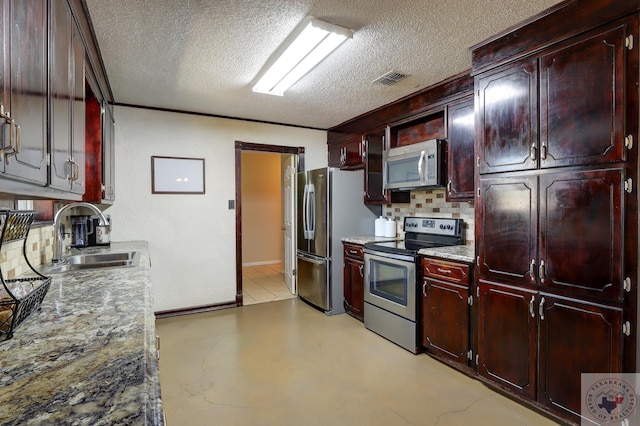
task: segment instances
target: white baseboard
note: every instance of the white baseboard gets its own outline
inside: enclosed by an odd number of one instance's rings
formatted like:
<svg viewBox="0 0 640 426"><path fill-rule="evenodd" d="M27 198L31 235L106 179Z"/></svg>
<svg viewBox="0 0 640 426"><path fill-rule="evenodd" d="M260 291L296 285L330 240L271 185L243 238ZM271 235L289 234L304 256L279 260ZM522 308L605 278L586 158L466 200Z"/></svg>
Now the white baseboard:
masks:
<svg viewBox="0 0 640 426"><path fill-rule="evenodd" d="M257 266L270 265L275 264L279 264L283 262L280 260L272 260L270 261L253 262L243 263L242 266L244 267Z"/></svg>

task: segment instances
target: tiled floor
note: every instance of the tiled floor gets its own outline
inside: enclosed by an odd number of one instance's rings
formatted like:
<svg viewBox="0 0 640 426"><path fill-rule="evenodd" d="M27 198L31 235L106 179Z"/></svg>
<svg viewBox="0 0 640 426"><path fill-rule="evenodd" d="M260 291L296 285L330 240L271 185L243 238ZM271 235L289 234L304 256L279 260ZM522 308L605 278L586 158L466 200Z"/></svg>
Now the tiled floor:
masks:
<svg viewBox="0 0 640 426"><path fill-rule="evenodd" d="M292 294L285 284L281 264L272 264L259 266L243 267L243 305L248 305L294 298L297 296Z"/></svg>
<svg viewBox="0 0 640 426"><path fill-rule="evenodd" d="M362 323L346 315L327 316L297 299L293 299L157 320L157 332L161 340L160 375L163 401L168 425L223 425L280 425L369 425L498 426L541 426L555 423L424 354L414 355L364 328Z"/></svg>

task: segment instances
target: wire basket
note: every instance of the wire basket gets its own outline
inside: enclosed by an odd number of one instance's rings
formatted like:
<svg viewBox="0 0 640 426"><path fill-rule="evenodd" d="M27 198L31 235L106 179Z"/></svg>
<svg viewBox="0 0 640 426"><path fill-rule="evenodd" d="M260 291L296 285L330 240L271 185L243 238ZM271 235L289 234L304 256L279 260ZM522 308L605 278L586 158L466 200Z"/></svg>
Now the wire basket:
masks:
<svg viewBox="0 0 640 426"><path fill-rule="evenodd" d="M0 263L0 281L2 285L0 289L0 341L7 340L13 337L14 330L31 314L40 308L43 300L49 290L51 279L39 273L30 263L26 254L26 243L28 234L34 219L35 212L31 210L0 210L0 253L4 244L8 242L23 240L23 259L31 270L30 276L21 277L13 279L4 279Z"/></svg>

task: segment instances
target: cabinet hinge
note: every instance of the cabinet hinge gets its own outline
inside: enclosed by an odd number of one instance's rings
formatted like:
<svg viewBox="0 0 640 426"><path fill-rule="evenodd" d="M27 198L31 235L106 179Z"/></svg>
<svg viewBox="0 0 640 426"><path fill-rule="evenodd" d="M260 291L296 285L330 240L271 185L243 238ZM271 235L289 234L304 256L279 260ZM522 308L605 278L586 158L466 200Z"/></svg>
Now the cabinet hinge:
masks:
<svg viewBox="0 0 640 426"><path fill-rule="evenodd" d="M293 277L297 276L297 271L298 270L294 269L292 271L292 276L295 276Z"/></svg>
<svg viewBox="0 0 640 426"><path fill-rule="evenodd" d="M631 292L631 281L630 277L628 277L624 279L623 285L623 289L627 292Z"/></svg>
<svg viewBox="0 0 640 426"><path fill-rule="evenodd" d="M630 50L632 50L634 46L634 40L633 35L630 35L625 38L625 47L626 47Z"/></svg>
<svg viewBox="0 0 640 426"><path fill-rule="evenodd" d="M625 181L624 186L624 188L627 193L631 193L633 189L633 182L631 178L629 178Z"/></svg>
<svg viewBox="0 0 640 426"><path fill-rule="evenodd" d="M473 354L472 350L470 350L468 351L468 355L467 357L469 361L473 361Z"/></svg>
<svg viewBox="0 0 640 426"><path fill-rule="evenodd" d="M628 321L627 321L623 324L622 329L623 333L627 336L630 336L631 334L631 323Z"/></svg>
<svg viewBox="0 0 640 426"><path fill-rule="evenodd" d="M625 147L630 150L632 149L633 145L633 135L630 134L625 137Z"/></svg>
<svg viewBox="0 0 640 426"><path fill-rule="evenodd" d="M473 296L471 295L469 296L468 297L468 302L469 306L473 306Z"/></svg>

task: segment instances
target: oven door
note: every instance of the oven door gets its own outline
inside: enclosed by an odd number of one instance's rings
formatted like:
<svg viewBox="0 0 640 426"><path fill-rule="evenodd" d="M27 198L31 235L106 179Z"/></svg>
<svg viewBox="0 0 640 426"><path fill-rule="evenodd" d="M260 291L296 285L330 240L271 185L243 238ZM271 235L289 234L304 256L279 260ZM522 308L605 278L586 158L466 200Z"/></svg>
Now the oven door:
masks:
<svg viewBox="0 0 640 426"><path fill-rule="evenodd" d="M416 321L416 264L414 256L409 256L365 251L364 257L365 263L365 285L364 298L366 302L414 322Z"/></svg>

